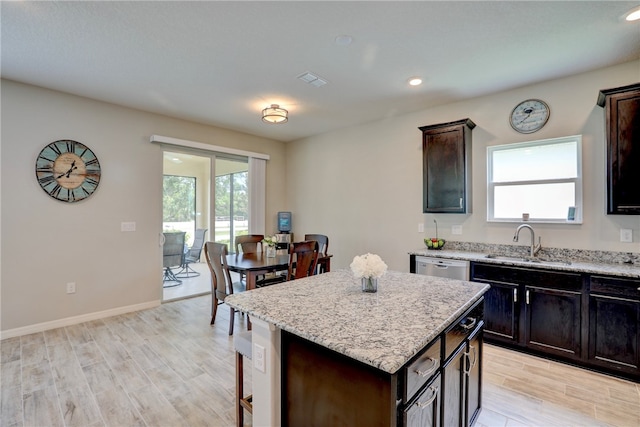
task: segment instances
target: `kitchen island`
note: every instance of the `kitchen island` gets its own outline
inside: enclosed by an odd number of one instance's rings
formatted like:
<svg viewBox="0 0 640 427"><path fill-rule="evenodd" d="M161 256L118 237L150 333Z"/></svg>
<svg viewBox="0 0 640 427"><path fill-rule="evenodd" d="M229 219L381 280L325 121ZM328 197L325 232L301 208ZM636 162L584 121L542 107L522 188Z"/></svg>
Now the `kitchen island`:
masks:
<svg viewBox="0 0 640 427"><path fill-rule="evenodd" d="M389 271L379 280L378 293L363 293L359 282L347 269L229 296L224 302L250 316L253 324L253 425L295 425L302 421L306 424L377 425L409 425L417 419L421 424L436 423L441 415L449 426L457 420L472 422L479 409L479 387L481 379L482 312L483 294L489 289L489 285ZM474 384L463 379L474 371ZM424 410L429 402L428 415Z"/></svg>

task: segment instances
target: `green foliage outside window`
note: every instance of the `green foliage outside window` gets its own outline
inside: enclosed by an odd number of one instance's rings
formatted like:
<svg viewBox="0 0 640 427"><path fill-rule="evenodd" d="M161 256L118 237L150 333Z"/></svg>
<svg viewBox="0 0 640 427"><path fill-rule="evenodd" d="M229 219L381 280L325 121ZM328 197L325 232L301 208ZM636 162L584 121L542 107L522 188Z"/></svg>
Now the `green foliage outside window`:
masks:
<svg viewBox="0 0 640 427"><path fill-rule="evenodd" d="M163 222L188 222L195 220L195 205L196 183L196 178L183 176L163 175Z"/></svg>

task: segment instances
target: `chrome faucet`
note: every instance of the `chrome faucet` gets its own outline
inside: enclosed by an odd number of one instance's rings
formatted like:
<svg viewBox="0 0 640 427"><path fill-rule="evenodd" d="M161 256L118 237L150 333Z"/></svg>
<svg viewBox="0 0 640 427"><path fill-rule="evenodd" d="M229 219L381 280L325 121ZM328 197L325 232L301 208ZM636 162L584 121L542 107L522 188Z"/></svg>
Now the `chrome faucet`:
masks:
<svg viewBox="0 0 640 427"><path fill-rule="evenodd" d="M516 230L513 239L514 242L518 242L519 236L520 231L524 228L529 229L531 234L531 239L530 256L535 258L535 256L541 248L541 237L538 237L538 243L539 244L535 245L535 234L533 229L530 225L526 224L521 224Z"/></svg>

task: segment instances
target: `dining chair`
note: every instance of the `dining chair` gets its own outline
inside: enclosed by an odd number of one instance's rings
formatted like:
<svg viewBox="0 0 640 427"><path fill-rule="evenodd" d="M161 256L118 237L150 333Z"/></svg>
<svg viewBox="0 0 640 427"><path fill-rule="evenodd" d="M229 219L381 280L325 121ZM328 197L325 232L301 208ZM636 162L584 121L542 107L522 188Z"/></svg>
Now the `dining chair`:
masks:
<svg viewBox="0 0 640 427"><path fill-rule="evenodd" d="M234 337L234 344L236 355L236 426L241 427L244 425L244 410L252 414L252 395L244 396L244 360L245 356L248 360L252 360L252 337L251 332L245 331L238 334Z"/></svg>
<svg viewBox="0 0 640 427"><path fill-rule="evenodd" d="M268 278L256 282L256 287L262 287L310 276L317 274L318 248L318 242L314 240L291 243L289 247L289 254L288 269L286 274Z"/></svg>
<svg viewBox="0 0 640 427"><path fill-rule="evenodd" d="M326 256L328 255L328 250L329 240L328 236L321 234L305 234L304 239L305 241L314 240L318 242L319 246L319 254ZM326 273L326 266L322 263L318 263L318 273Z"/></svg>
<svg viewBox="0 0 640 427"><path fill-rule="evenodd" d="M289 250L289 265L288 269L287 280L293 280L315 275L319 253L319 243L315 240L309 240L307 241L291 243Z"/></svg>
<svg viewBox="0 0 640 427"><path fill-rule="evenodd" d="M329 240L328 236L320 234L305 234L304 236L304 240L306 241L313 240L317 241L319 245L319 254L327 255L328 254L328 250Z"/></svg>
<svg viewBox="0 0 640 427"><path fill-rule="evenodd" d="M205 258L211 274L212 300L212 316L210 324L213 325L216 317L218 306L224 302L227 296L234 293L234 287L236 292L240 292L245 289L237 282L233 284L226 261L226 256L228 252L226 244L211 242L206 242L204 248ZM233 335L234 321L236 310L230 307L230 312L229 335Z"/></svg>
<svg viewBox="0 0 640 427"><path fill-rule="evenodd" d="M183 264L181 270L175 273L176 277L181 278L185 278L196 277L200 275L200 273L192 269L189 264L199 262L205 241L205 236L208 229L196 229L193 243L184 257Z"/></svg>
<svg viewBox="0 0 640 427"><path fill-rule="evenodd" d="M183 282L173 273L172 268L181 266L184 252L185 232L163 232L163 266L164 270L163 283L163 287L171 287L180 285Z"/></svg>
<svg viewBox="0 0 640 427"><path fill-rule="evenodd" d="M258 234L252 234L246 235L236 236L235 241L235 253L237 254L241 252L246 254L257 253L261 252L263 250L261 241L264 239L264 235ZM246 286L246 279L244 273L240 273L240 282Z"/></svg>
<svg viewBox="0 0 640 427"><path fill-rule="evenodd" d="M262 247L261 243L264 238L264 235L254 234L249 235L243 235L235 237L235 252L238 253L242 252L245 253L257 253L261 251Z"/></svg>

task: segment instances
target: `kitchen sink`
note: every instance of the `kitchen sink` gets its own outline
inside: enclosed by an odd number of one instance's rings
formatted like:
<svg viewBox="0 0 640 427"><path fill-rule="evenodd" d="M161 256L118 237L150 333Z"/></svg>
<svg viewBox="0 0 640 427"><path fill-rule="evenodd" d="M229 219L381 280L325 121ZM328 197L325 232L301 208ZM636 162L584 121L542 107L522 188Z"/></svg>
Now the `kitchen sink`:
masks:
<svg viewBox="0 0 640 427"><path fill-rule="evenodd" d="M532 258L513 256L509 256L494 254L487 254L484 258L499 260L518 262L553 265L571 265L571 261L560 261L548 260L537 258Z"/></svg>

